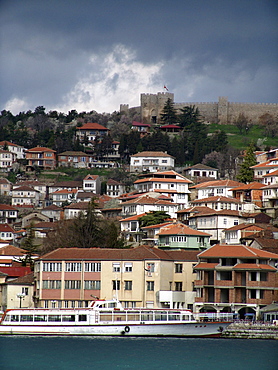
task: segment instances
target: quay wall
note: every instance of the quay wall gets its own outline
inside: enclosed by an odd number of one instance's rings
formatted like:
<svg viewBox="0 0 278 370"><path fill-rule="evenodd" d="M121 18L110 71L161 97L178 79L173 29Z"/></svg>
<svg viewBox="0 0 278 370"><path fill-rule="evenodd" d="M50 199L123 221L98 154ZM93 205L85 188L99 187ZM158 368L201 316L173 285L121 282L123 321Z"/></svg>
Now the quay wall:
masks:
<svg viewBox="0 0 278 370"><path fill-rule="evenodd" d="M234 323L228 326L228 328L223 333L221 337L225 338L242 339L274 339L278 340L278 326L273 324L261 323L255 323L244 322L240 323Z"/></svg>

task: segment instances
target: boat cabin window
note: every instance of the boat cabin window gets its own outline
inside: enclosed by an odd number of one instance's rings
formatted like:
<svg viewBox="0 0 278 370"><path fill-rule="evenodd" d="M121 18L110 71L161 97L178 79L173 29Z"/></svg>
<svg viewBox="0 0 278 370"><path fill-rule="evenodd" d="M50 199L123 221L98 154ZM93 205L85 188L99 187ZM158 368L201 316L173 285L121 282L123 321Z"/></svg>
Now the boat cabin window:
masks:
<svg viewBox="0 0 278 370"><path fill-rule="evenodd" d="M19 320L19 315L11 315L11 321L16 322L20 321Z"/></svg>
<svg viewBox="0 0 278 370"><path fill-rule="evenodd" d="M20 321L23 322L33 322L33 315L21 315L20 317Z"/></svg>
<svg viewBox="0 0 278 370"><path fill-rule="evenodd" d="M47 321L47 316L45 315L35 315L34 317L34 321L37 322L43 322Z"/></svg>
<svg viewBox="0 0 278 370"><path fill-rule="evenodd" d="M78 315L78 320L79 322L83 322L87 321L87 315Z"/></svg>
<svg viewBox="0 0 278 370"><path fill-rule="evenodd" d="M62 317L62 321L65 322L74 322L75 320L75 315L63 315ZM59 321L58 319L57 321Z"/></svg>
<svg viewBox="0 0 278 370"><path fill-rule="evenodd" d="M49 315L48 317L48 321L51 322L60 322L61 320L61 316L59 315Z"/></svg>
<svg viewBox="0 0 278 370"><path fill-rule="evenodd" d="M170 314L169 313L168 319L169 321L180 320L180 313L178 312L174 312Z"/></svg>

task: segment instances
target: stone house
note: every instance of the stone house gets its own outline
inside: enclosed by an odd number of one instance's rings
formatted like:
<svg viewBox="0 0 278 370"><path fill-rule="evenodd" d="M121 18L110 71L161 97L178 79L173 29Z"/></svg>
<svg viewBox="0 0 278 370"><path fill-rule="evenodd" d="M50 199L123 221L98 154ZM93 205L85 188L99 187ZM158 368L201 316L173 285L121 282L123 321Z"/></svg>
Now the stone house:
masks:
<svg viewBox="0 0 278 370"><path fill-rule="evenodd" d="M140 227L139 218L146 215L146 213L141 213L143 214L139 214L121 219L119 220L120 224L121 232L122 236L128 241L131 242L140 243L142 240L143 234Z"/></svg>
<svg viewBox="0 0 278 370"><path fill-rule="evenodd" d="M61 189L63 190L58 190L50 194L52 201L53 204L59 207L63 206L64 203L67 202L71 203L76 201L76 198L78 190L76 189L69 190L67 189Z"/></svg>
<svg viewBox="0 0 278 370"><path fill-rule="evenodd" d="M228 244L238 244L242 243L242 239L246 238L250 235L258 234L263 230L265 229L265 226L259 224L247 223L243 223L239 224L226 229L223 231L225 235L225 243Z"/></svg>
<svg viewBox="0 0 278 370"><path fill-rule="evenodd" d="M58 221L62 219L63 217L63 210L62 208L57 206L53 204L51 205L46 207L41 210L41 213L47 217L48 217L49 221L52 222Z"/></svg>

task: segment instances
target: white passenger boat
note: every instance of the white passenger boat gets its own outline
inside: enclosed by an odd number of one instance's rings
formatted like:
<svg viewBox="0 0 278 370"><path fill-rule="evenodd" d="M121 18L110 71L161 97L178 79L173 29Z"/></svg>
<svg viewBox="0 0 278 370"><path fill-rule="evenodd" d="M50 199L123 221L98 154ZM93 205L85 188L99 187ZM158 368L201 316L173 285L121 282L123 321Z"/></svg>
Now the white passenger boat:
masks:
<svg viewBox="0 0 278 370"><path fill-rule="evenodd" d="M0 334L47 335L91 335L95 336L99 335L110 336L156 336L197 337L215 337L219 336L231 322L231 317L227 316L223 316L217 317L212 315L196 318L190 310L180 309L124 309L118 300L98 300L92 302L88 308L72 309L58 309L28 308L10 309L6 310L0 323Z"/></svg>

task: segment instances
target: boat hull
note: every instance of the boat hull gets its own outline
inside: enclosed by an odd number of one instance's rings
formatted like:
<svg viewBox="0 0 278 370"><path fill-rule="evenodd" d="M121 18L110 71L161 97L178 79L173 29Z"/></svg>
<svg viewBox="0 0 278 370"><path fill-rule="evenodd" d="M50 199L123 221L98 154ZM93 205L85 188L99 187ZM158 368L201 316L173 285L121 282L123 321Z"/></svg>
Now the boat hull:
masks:
<svg viewBox="0 0 278 370"><path fill-rule="evenodd" d="M84 336L92 335L93 336L137 336L152 337L156 336L177 337L219 337L229 324L226 322L211 322L207 323L188 323L166 324L140 324L102 325L64 326L46 325L27 326L21 325L0 325L0 335L55 335Z"/></svg>

